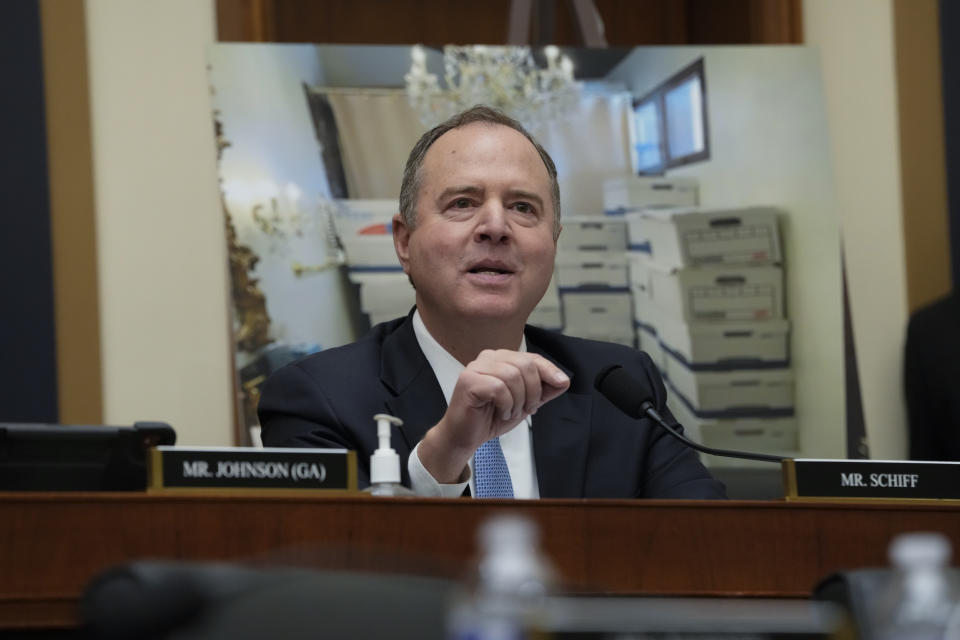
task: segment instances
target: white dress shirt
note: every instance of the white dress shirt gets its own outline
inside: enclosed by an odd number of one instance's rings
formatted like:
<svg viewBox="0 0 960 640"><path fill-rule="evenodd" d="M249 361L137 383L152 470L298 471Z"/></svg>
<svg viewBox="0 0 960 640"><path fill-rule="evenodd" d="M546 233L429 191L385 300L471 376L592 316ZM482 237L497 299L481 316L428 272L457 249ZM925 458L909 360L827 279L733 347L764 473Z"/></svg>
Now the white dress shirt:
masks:
<svg viewBox="0 0 960 640"><path fill-rule="evenodd" d="M510 430L500 436L500 443L510 472L515 498L539 498L539 491L532 451L532 417L527 416ZM466 368L442 347L428 331L417 309L413 316L413 326L416 338L439 383L448 406L460 374ZM408 457L408 467L413 491L418 495L428 497L459 497L468 483L474 496L476 491L473 473L473 458L469 460L470 473L467 481L453 484L440 484L423 466L418 455L419 442ZM518 351L526 352L526 342L524 336Z"/></svg>

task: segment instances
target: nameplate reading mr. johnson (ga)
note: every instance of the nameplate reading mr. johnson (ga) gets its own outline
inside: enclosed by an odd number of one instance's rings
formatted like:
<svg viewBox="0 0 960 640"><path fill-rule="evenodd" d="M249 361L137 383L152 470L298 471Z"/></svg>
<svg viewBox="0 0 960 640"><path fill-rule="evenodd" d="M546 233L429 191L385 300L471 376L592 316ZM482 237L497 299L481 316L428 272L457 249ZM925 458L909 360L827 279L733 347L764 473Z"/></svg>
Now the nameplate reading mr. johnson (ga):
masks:
<svg viewBox="0 0 960 640"><path fill-rule="evenodd" d="M948 462L871 460L831 460L798 459L784 461L783 468L787 499L827 498L945 500L960 500L960 464Z"/></svg>
<svg viewBox="0 0 960 640"><path fill-rule="evenodd" d="M342 449L228 448L192 448L160 446L150 451L150 489L240 489L350 491L357 491L357 468L355 452Z"/></svg>

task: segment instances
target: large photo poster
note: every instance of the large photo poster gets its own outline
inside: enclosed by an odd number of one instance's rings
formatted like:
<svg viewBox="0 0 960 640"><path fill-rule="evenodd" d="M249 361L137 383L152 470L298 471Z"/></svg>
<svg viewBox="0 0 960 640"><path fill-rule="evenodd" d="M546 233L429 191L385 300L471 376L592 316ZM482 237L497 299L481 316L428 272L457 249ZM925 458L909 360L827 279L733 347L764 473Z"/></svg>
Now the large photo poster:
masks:
<svg viewBox="0 0 960 640"><path fill-rule="evenodd" d="M244 398L244 427L256 427L257 389L268 374L295 357L352 342L376 323L407 314L415 296L394 254L390 222L398 207L401 171L414 141L453 105L474 101L496 103L521 118L557 163L563 213L554 281L529 322L572 335L623 343L647 351L663 371L675 416L706 444L806 457L844 457L841 266L836 205L818 55L805 47L646 47L629 50L548 49L516 52L503 47L462 47L447 51L408 46L264 45L217 44L210 51L210 79L221 150L219 168L233 276L238 387ZM714 467L732 463L711 457Z"/></svg>

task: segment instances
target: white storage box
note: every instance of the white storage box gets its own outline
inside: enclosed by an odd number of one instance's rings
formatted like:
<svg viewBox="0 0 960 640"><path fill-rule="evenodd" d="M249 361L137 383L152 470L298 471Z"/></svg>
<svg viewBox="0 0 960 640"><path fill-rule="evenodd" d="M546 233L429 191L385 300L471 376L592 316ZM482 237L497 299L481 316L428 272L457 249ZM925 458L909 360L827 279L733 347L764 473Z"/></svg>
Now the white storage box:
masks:
<svg viewBox="0 0 960 640"><path fill-rule="evenodd" d="M360 302L361 310L366 313L397 313L401 315L405 315L415 303L415 292L405 273L397 274L375 274L375 278L368 278L366 282L360 285Z"/></svg>
<svg viewBox="0 0 960 640"><path fill-rule="evenodd" d="M788 335L789 323L785 319L753 322L727 322L719 323L705 322L686 324L682 322L659 322L655 325L662 345L673 357L695 370L715 368L786 367L789 361Z"/></svg>
<svg viewBox="0 0 960 640"><path fill-rule="evenodd" d="M648 325L636 324L636 330L637 346L641 350L646 352L651 358L661 372L665 371L665 353L659 340L656 332L652 326Z"/></svg>
<svg viewBox="0 0 960 640"><path fill-rule="evenodd" d="M603 334L614 333L633 339L633 326L631 297L629 293L584 292L564 293L561 297L564 314L564 331L575 331L570 335L578 335L583 332L595 332Z"/></svg>
<svg viewBox="0 0 960 640"><path fill-rule="evenodd" d="M609 215L615 215L646 207L673 206L696 206L698 202L698 184L695 178L672 178L628 176L608 179L604 181L604 212Z"/></svg>
<svg viewBox="0 0 960 640"><path fill-rule="evenodd" d="M631 289L640 299L635 301L636 304L644 306L648 303L653 303L653 294L651 280L650 270L653 266L648 254L640 253L631 251L627 253L628 271L628 279Z"/></svg>
<svg viewBox="0 0 960 640"><path fill-rule="evenodd" d="M668 406L678 422L684 426L685 433L693 440L708 447L780 455L794 454L798 447L798 435L796 419L792 417L766 418L705 419L697 417L680 402L668 400Z"/></svg>
<svg viewBox="0 0 960 640"><path fill-rule="evenodd" d="M667 325L678 324L682 324L682 318L670 315L654 304L651 299L643 296L642 293L632 289L632 294L634 313L634 323L638 326L645 327L652 333L659 336L660 329Z"/></svg>
<svg viewBox="0 0 960 640"><path fill-rule="evenodd" d="M621 218L614 218L599 216L571 216L562 219L563 229L558 240L558 248L563 251L625 251L627 247L627 240L626 221Z"/></svg>
<svg viewBox="0 0 960 640"><path fill-rule="evenodd" d="M555 306L546 306L542 304L537 306L533 311L527 320L527 324L550 330L562 330L563 326L563 321L561 308L559 303Z"/></svg>
<svg viewBox="0 0 960 640"><path fill-rule="evenodd" d="M630 234L649 243L651 257L657 264L668 267L678 267L741 264L763 264L780 263L782 256L776 209L767 206L733 209L677 208L667 209L647 209L631 216L633 227Z"/></svg>
<svg viewBox="0 0 960 640"><path fill-rule="evenodd" d="M781 267L775 266L733 266L725 268L689 268L669 270L663 269L653 262L648 262L646 271L647 281L641 285L648 287L654 303L666 313L683 319L687 322L712 321L751 321L783 318L783 280Z"/></svg>
<svg viewBox="0 0 960 640"><path fill-rule="evenodd" d="M357 235L369 234L371 225L390 225L393 217L399 210L398 200L384 199L340 199L335 201L334 224L339 235L344 239Z"/></svg>
<svg viewBox="0 0 960 640"><path fill-rule="evenodd" d="M361 236L344 243L347 265L351 272L373 271L378 272L403 272L394 247L392 236Z"/></svg>
<svg viewBox="0 0 960 640"><path fill-rule="evenodd" d="M547 289L540 301L538 303L538 307L560 308L561 306L559 288L556 269L555 269Z"/></svg>
<svg viewBox="0 0 960 640"><path fill-rule="evenodd" d="M613 289L626 291L628 286L628 275L627 258L625 252L602 253L580 252L564 252L557 254L556 263L557 279L562 292L572 289Z"/></svg>
<svg viewBox="0 0 960 640"><path fill-rule="evenodd" d="M641 292L632 287L631 292L633 307L633 314L634 324L637 326L647 327L651 332L656 333L661 321L661 317L656 308L652 303L649 298L644 297L642 292Z"/></svg>
<svg viewBox="0 0 960 640"><path fill-rule="evenodd" d="M793 375L791 369L743 369L720 372L708 371L693 371L665 352L666 376L679 397L688 404L689 408L700 417L781 417L793 415L794 393Z"/></svg>
<svg viewBox="0 0 960 640"><path fill-rule="evenodd" d="M764 461L715 456L704 454L699 454L701 461L708 469L717 470L719 476L722 469L757 469L770 470L772 466L776 470L776 463ZM798 450L787 450L785 451L772 451L764 452L787 458L796 459L806 457ZM769 498L778 497L771 495Z"/></svg>
<svg viewBox="0 0 960 640"><path fill-rule="evenodd" d="M605 332L601 330L573 329L566 327L563 332L566 335L587 339L624 345L632 348L635 347L635 338L632 332L613 331Z"/></svg>
<svg viewBox="0 0 960 640"><path fill-rule="evenodd" d="M629 212L624 215L627 231L627 243L628 249L631 253L635 252L649 257L651 249L650 246L650 240L646 234L646 230L642 225L643 218L642 214L637 212Z"/></svg>
<svg viewBox="0 0 960 640"><path fill-rule="evenodd" d="M334 219L334 225L343 244L347 262L352 271L366 271L370 270L385 271L398 270L400 266L393 244L392 231L392 217L398 210L397 200L337 200L338 211Z"/></svg>
<svg viewBox="0 0 960 640"><path fill-rule="evenodd" d="M385 277L406 281L409 286L409 279L398 264L396 268L390 269L383 267L352 267L348 268L348 275L350 282L361 286L371 282L375 283L380 281Z"/></svg>

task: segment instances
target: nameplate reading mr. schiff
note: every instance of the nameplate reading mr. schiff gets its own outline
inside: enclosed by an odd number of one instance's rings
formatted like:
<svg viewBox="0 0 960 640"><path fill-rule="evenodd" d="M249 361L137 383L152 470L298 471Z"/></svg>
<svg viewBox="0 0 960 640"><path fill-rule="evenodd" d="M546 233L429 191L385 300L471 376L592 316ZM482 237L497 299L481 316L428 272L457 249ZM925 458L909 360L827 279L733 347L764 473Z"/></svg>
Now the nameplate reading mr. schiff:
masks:
<svg viewBox="0 0 960 640"><path fill-rule="evenodd" d="M784 461L783 466L787 499L829 498L943 500L960 500L960 464L948 462L869 460L831 460L798 459Z"/></svg>
<svg viewBox="0 0 960 640"><path fill-rule="evenodd" d="M351 491L357 491L357 468L355 452L342 449L229 448L190 448L161 446L150 451L150 489L237 489Z"/></svg>

